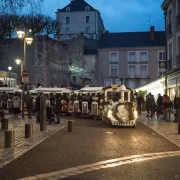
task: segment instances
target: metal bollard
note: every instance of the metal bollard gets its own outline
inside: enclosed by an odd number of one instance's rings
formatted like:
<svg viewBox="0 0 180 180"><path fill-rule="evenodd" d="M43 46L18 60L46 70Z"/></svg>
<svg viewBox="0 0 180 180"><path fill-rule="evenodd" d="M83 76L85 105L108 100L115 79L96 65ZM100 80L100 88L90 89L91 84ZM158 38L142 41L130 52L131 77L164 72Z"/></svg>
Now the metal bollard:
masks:
<svg viewBox="0 0 180 180"><path fill-rule="evenodd" d="M4 130L8 130L8 119L7 118L3 118L1 124L1 129Z"/></svg>
<svg viewBox="0 0 180 180"><path fill-rule="evenodd" d="M46 131L46 97L42 95L40 98L40 131Z"/></svg>
<svg viewBox="0 0 180 180"><path fill-rule="evenodd" d="M4 142L4 147L7 148L13 148L14 146L15 135L15 131L11 131L13 130L9 131L5 131L5 134L4 139L5 137Z"/></svg>
<svg viewBox="0 0 180 180"><path fill-rule="evenodd" d="M31 138L33 135L33 124L25 124L25 138Z"/></svg>
<svg viewBox="0 0 180 180"><path fill-rule="evenodd" d="M180 134L180 122L178 122L178 134Z"/></svg>
<svg viewBox="0 0 180 180"><path fill-rule="evenodd" d="M68 132L72 132L72 125L73 121L71 120L69 120L68 123Z"/></svg>

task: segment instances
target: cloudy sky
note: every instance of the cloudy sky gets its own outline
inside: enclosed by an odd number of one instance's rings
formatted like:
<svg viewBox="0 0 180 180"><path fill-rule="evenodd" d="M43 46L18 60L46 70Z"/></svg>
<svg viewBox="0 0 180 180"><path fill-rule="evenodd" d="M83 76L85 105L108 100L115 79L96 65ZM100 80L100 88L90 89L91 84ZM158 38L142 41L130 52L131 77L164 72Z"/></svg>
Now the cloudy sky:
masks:
<svg viewBox="0 0 180 180"><path fill-rule="evenodd" d="M163 1L164 0L86 0L89 4L100 11L105 25L105 28L111 32L118 32L143 31L147 31L149 30L149 16L151 20L150 25L154 25L156 30L164 30L164 21L163 12L161 9L161 5ZM70 1L71 0L44 0L44 13L49 15L55 18L55 13L57 10L62 8L67 5Z"/></svg>

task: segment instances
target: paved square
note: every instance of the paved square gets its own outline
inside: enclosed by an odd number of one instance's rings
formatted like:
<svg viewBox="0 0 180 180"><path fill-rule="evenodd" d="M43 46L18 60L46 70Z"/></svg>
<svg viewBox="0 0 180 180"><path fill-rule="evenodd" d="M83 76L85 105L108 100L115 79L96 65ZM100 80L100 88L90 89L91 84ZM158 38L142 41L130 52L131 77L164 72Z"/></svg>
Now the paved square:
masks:
<svg viewBox="0 0 180 180"><path fill-rule="evenodd" d="M19 116L19 118L12 116L8 115L5 117L9 118L9 130L14 130L15 132L15 139L14 148L12 149L5 149L4 146L4 130L0 130L0 168L6 165L23 154L42 142L46 139L51 136L58 131L65 127L66 123L64 119L64 123L58 124L47 125L47 130L43 132L41 131L40 130L40 124L36 123L36 121L35 117L29 120L30 119L25 118L25 120L21 119ZM31 138L26 139L24 138L25 132L25 124L27 123L33 123L33 137Z"/></svg>

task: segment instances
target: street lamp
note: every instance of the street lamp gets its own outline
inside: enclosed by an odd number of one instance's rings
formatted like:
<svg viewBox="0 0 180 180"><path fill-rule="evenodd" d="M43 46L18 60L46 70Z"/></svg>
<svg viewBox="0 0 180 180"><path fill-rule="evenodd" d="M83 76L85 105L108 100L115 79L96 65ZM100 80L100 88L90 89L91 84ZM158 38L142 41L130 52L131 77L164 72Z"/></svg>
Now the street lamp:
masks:
<svg viewBox="0 0 180 180"><path fill-rule="evenodd" d="M22 64L21 61L17 60L19 61L16 61L17 65L19 63L21 63L21 77L23 77L23 71L26 70L26 43L29 45L31 45L33 41L33 38L28 36L28 34L27 34L23 31L17 31L17 35L19 39L20 38L24 40L24 58ZM23 86L22 99L22 118L24 118L24 108L25 92L25 83L27 82L23 82ZM31 30L28 31L31 32Z"/></svg>
<svg viewBox="0 0 180 180"><path fill-rule="evenodd" d="M9 73L9 88L11 84L10 81L10 72L12 69L12 67L10 66L8 67Z"/></svg>
<svg viewBox="0 0 180 180"><path fill-rule="evenodd" d="M17 65L21 65L21 69L20 73L21 72L20 76L20 80L21 82L21 77L23 69L22 64L23 66L22 61L23 60L17 59L15 61Z"/></svg>

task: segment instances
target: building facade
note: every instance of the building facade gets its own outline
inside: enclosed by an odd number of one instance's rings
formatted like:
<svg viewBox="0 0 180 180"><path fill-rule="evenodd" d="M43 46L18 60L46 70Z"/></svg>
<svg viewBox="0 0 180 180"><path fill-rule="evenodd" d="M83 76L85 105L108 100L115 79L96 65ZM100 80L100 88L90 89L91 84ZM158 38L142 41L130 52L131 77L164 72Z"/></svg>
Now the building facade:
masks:
<svg viewBox="0 0 180 180"><path fill-rule="evenodd" d="M94 8L86 2L83 0L71 0L70 4L69 4L65 7L61 9L58 9L56 13L56 20L58 24L57 28L58 32L57 39L60 40L65 40L70 39L77 38L78 34L83 33L85 37L92 39L99 39L101 35L105 30L103 22L99 11Z"/></svg>
<svg viewBox="0 0 180 180"><path fill-rule="evenodd" d="M154 27L151 27L150 32L118 33L109 33L102 35L99 45L98 52L98 80L100 85L107 86L113 84L119 84L123 81L124 84L133 89L148 83L164 75L166 69L165 46L165 31L154 31Z"/></svg>
<svg viewBox="0 0 180 180"><path fill-rule="evenodd" d="M178 0L165 0L161 6L164 11L165 19L165 27L166 31L167 45L166 49L167 53L167 65L166 84L166 90L168 94L171 98L172 99L174 98L175 94L180 93L180 1Z"/></svg>

